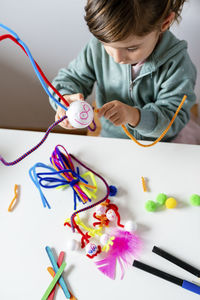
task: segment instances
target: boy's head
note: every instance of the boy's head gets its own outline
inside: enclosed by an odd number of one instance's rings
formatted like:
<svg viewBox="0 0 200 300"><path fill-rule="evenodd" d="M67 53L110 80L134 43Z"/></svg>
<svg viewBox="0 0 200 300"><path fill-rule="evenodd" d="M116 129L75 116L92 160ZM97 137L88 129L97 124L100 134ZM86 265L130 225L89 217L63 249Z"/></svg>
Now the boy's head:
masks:
<svg viewBox="0 0 200 300"><path fill-rule="evenodd" d="M91 33L104 44L105 49L114 59L118 63L135 64L144 60L152 53L158 41L160 34L168 29L174 20L178 21L181 11L183 5L186 0L108 0L88 0L85 9L86 14L85 19Z"/></svg>

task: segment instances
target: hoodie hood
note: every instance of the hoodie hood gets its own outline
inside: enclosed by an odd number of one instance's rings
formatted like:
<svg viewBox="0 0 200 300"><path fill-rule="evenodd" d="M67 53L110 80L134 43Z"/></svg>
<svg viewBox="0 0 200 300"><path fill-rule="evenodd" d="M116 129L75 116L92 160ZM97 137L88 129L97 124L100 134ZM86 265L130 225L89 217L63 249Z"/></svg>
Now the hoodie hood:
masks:
<svg viewBox="0 0 200 300"><path fill-rule="evenodd" d="M178 53L180 53L183 49L187 49L187 43L186 41L177 39L170 31L165 31L167 32L164 32L161 39L158 43L151 55L149 56L144 65L144 69L143 67L139 75L144 75L144 73L151 73L164 64L172 58Z"/></svg>

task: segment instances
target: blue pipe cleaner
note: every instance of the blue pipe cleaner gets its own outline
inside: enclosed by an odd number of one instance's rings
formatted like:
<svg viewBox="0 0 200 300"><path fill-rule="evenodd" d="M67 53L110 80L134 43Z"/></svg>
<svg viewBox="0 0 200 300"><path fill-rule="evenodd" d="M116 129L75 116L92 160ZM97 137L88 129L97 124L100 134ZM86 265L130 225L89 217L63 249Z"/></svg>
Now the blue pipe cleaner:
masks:
<svg viewBox="0 0 200 300"><path fill-rule="evenodd" d="M29 175L39 192L42 200L43 206L46 207L51 208L47 200L42 191L41 187L46 188L55 188L59 186L63 186L68 185L72 187L74 196L74 210L76 210L76 199L78 198L79 201L82 202L81 198L79 196L73 188L73 186L79 182L80 180L88 185L88 181L81 177L79 173L79 169L77 166L77 173L74 171L70 169L65 169L57 171L52 167L51 167L39 162L40 163L36 163L33 167L31 167L29 171ZM76 179L69 181L64 178L63 178L61 174L66 172L71 173L73 177L76 177ZM35 169L39 167L40 168L44 168L49 170L52 172L41 172L37 173ZM57 178L55 177L50 177L54 175L58 176ZM90 201L92 200L88 198L89 202Z"/></svg>
<svg viewBox="0 0 200 300"><path fill-rule="evenodd" d="M65 110L68 110L67 107L66 107L59 102L55 97L53 97L46 86L46 85L41 75L38 70L32 55L28 47L27 46L19 37L13 30L1 23L0 22L0 27L4 28L6 30L11 33L14 37L24 48L29 58L35 72L43 88L49 97L61 107Z"/></svg>

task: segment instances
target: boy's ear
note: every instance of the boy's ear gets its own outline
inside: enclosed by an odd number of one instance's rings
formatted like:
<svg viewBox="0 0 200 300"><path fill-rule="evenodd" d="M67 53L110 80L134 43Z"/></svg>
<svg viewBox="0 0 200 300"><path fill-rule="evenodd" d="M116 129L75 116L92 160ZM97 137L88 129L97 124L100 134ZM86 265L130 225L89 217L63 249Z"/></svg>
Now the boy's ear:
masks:
<svg viewBox="0 0 200 300"><path fill-rule="evenodd" d="M163 32L169 29L169 28L173 22L175 18L175 12L171 12L169 16L164 20L161 26L161 32Z"/></svg>

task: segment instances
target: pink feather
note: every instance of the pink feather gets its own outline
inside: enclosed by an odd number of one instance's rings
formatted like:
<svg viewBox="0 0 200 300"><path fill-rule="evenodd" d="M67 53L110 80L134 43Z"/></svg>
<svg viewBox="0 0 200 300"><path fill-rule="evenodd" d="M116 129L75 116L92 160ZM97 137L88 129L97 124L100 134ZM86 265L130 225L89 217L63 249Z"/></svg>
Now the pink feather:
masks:
<svg viewBox="0 0 200 300"><path fill-rule="evenodd" d="M110 278L114 280L115 278L116 268L116 264L118 260L122 273L121 278L122 279L124 275L125 266L126 267L132 265L133 259L138 253L140 249L141 243L140 238L134 234L127 231L121 230L118 229L111 233L115 238L113 241L113 245L111 246L109 252L108 250L107 255L104 259L95 262L99 270Z"/></svg>

